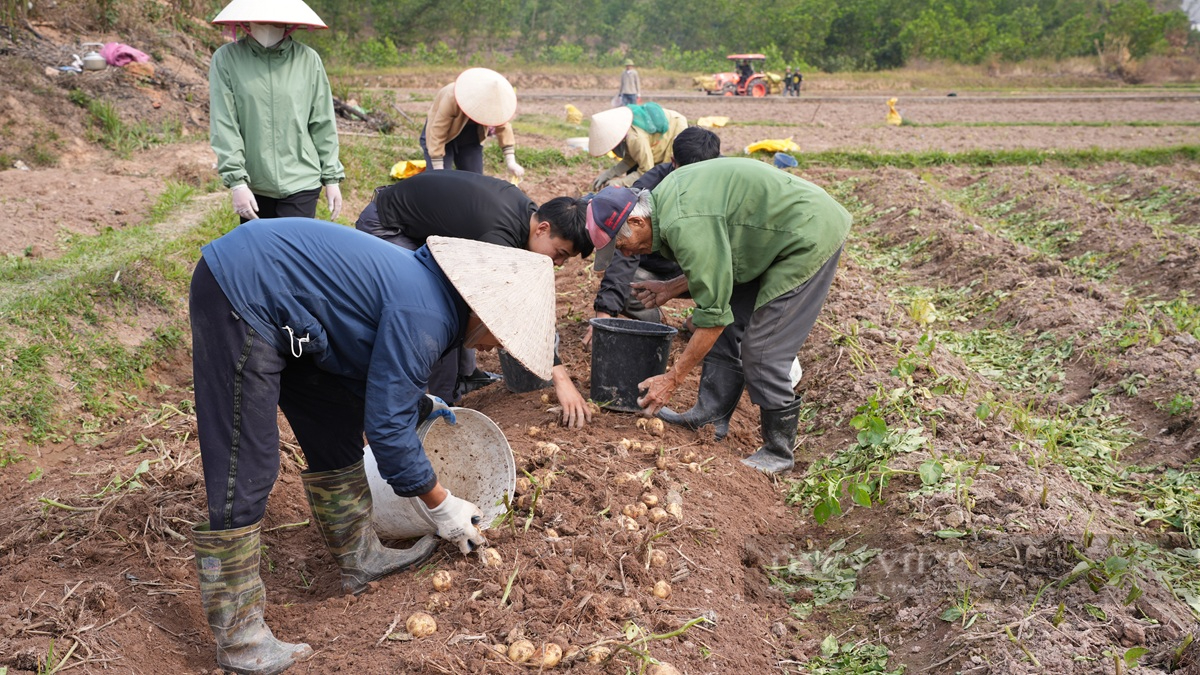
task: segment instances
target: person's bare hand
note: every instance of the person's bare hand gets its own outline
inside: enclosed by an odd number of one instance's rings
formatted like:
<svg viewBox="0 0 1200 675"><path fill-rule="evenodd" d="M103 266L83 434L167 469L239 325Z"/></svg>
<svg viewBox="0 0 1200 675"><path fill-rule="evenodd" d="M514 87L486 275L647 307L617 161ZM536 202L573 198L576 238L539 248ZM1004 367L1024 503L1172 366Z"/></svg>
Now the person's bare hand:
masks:
<svg viewBox="0 0 1200 675"><path fill-rule="evenodd" d="M590 349L593 332L593 327L590 321L587 328L581 339L582 344ZM603 312L596 312L596 318L611 318L613 315Z"/></svg>
<svg viewBox="0 0 1200 675"><path fill-rule="evenodd" d="M652 417L668 404L678 384L674 380L673 373L669 371L668 373L651 377L639 383L638 390L647 392L637 400L637 404L643 409L643 414Z"/></svg>
<svg viewBox="0 0 1200 675"><path fill-rule="evenodd" d="M651 309L663 306L673 297L670 293L668 284L664 281L648 280L631 283L631 291L635 298L647 309Z"/></svg>
<svg viewBox="0 0 1200 675"><path fill-rule="evenodd" d="M562 410L561 424L566 427L576 429L582 428L592 420L592 412L586 401L573 384L569 383L555 387L557 398Z"/></svg>

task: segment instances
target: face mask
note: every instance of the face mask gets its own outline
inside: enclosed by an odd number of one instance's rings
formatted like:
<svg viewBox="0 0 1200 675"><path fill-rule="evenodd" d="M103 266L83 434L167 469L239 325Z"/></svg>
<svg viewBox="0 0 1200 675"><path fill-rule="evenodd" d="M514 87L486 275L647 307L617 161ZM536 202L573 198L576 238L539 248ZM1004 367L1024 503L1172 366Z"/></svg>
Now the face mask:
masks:
<svg viewBox="0 0 1200 675"><path fill-rule="evenodd" d="M249 23L249 31L252 37L261 45L265 47L272 47L279 43L284 37L286 30L285 26L275 24Z"/></svg>

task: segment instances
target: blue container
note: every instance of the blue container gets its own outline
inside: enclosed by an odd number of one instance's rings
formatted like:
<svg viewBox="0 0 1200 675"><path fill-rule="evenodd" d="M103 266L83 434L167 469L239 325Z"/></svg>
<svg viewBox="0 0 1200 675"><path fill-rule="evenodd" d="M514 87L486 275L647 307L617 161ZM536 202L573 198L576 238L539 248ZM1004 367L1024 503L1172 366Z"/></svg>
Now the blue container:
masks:
<svg viewBox="0 0 1200 675"><path fill-rule="evenodd" d="M774 156L774 166L777 168L784 169L793 168L798 166L798 160L791 154L783 152L777 152Z"/></svg>

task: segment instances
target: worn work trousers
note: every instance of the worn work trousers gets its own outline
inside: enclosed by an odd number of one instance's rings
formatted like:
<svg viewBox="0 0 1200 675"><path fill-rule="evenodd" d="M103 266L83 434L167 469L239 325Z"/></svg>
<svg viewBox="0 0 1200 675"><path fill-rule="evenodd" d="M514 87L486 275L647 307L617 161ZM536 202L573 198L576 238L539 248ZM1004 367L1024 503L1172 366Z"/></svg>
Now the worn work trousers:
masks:
<svg viewBox="0 0 1200 675"><path fill-rule="evenodd" d="M741 360L751 401L762 408L777 409L796 399L790 380L791 364L814 326L834 278L841 252L841 248L808 280L796 288L776 298L755 311L754 306L759 287L757 281L734 286L731 299L731 309L734 315L734 322L726 327L709 353L727 360Z"/></svg>
<svg viewBox="0 0 1200 675"><path fill-rule="evenodd" d="M257 215L261 218L303 217L308 218L315 218L318 203L321 192L321 187L310 190L303 191L281 198L273 198L255 194L255 200L259 208ZM249 220L239 217L242 224Z"/></svg>
<svg viewBox="0 0 1200 675"><path fill-rule="evenodd" d="M479 127L474 121L468 121L458 136L446 144L443 166L444 169L454 169L483 174L483 147L479 140ZM432 160L426 145L426 132L423 126L419 141L427 167L432 168Z"/></svg>
<svg viewBox="0 0 1200 675"><path fill-rule="evenodd" d="M309 355L298 358L280 353L238 315L202 257L192 277L190 299L190 316L193 339L193 373L199 436L211 530L222 530L248 526L264 518L268 496L278 476L280 464L277 409L282 409L294 432L311 471L339 470L363 459L364 400L350 391L338 377L318 369Z"/></svg>

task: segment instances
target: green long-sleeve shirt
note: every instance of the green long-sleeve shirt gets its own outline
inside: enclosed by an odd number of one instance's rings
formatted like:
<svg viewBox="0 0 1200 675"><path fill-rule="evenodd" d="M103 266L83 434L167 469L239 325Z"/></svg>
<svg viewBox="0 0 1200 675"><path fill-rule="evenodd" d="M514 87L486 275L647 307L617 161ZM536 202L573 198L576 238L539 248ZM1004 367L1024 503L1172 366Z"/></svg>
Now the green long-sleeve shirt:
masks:
<svg viewBox="0 0 1200 675"><path fill-rule="evenodd" d="M264 48L251 37L221 46L214 54L210 63L210 143L217 157L218 170L226 187L247 184L255 194L278 198L342 181L346 175L339 159L339 147L330 85L320 57L314 50L287 37L273 48Z"/></svg>
<svg viewBox="0 0 1200 675"><path fill-rule="evenodd" d="M679 263L687 279L689 291L697 306L691 318L697 327L727 326L733 322L730 300L733 286L760 280L755 309L806 282L842 246L850 229L851 215L820 187L765 163L747 158L718 158L681 167L670 174L652 193L652 251Z"/></svg>

